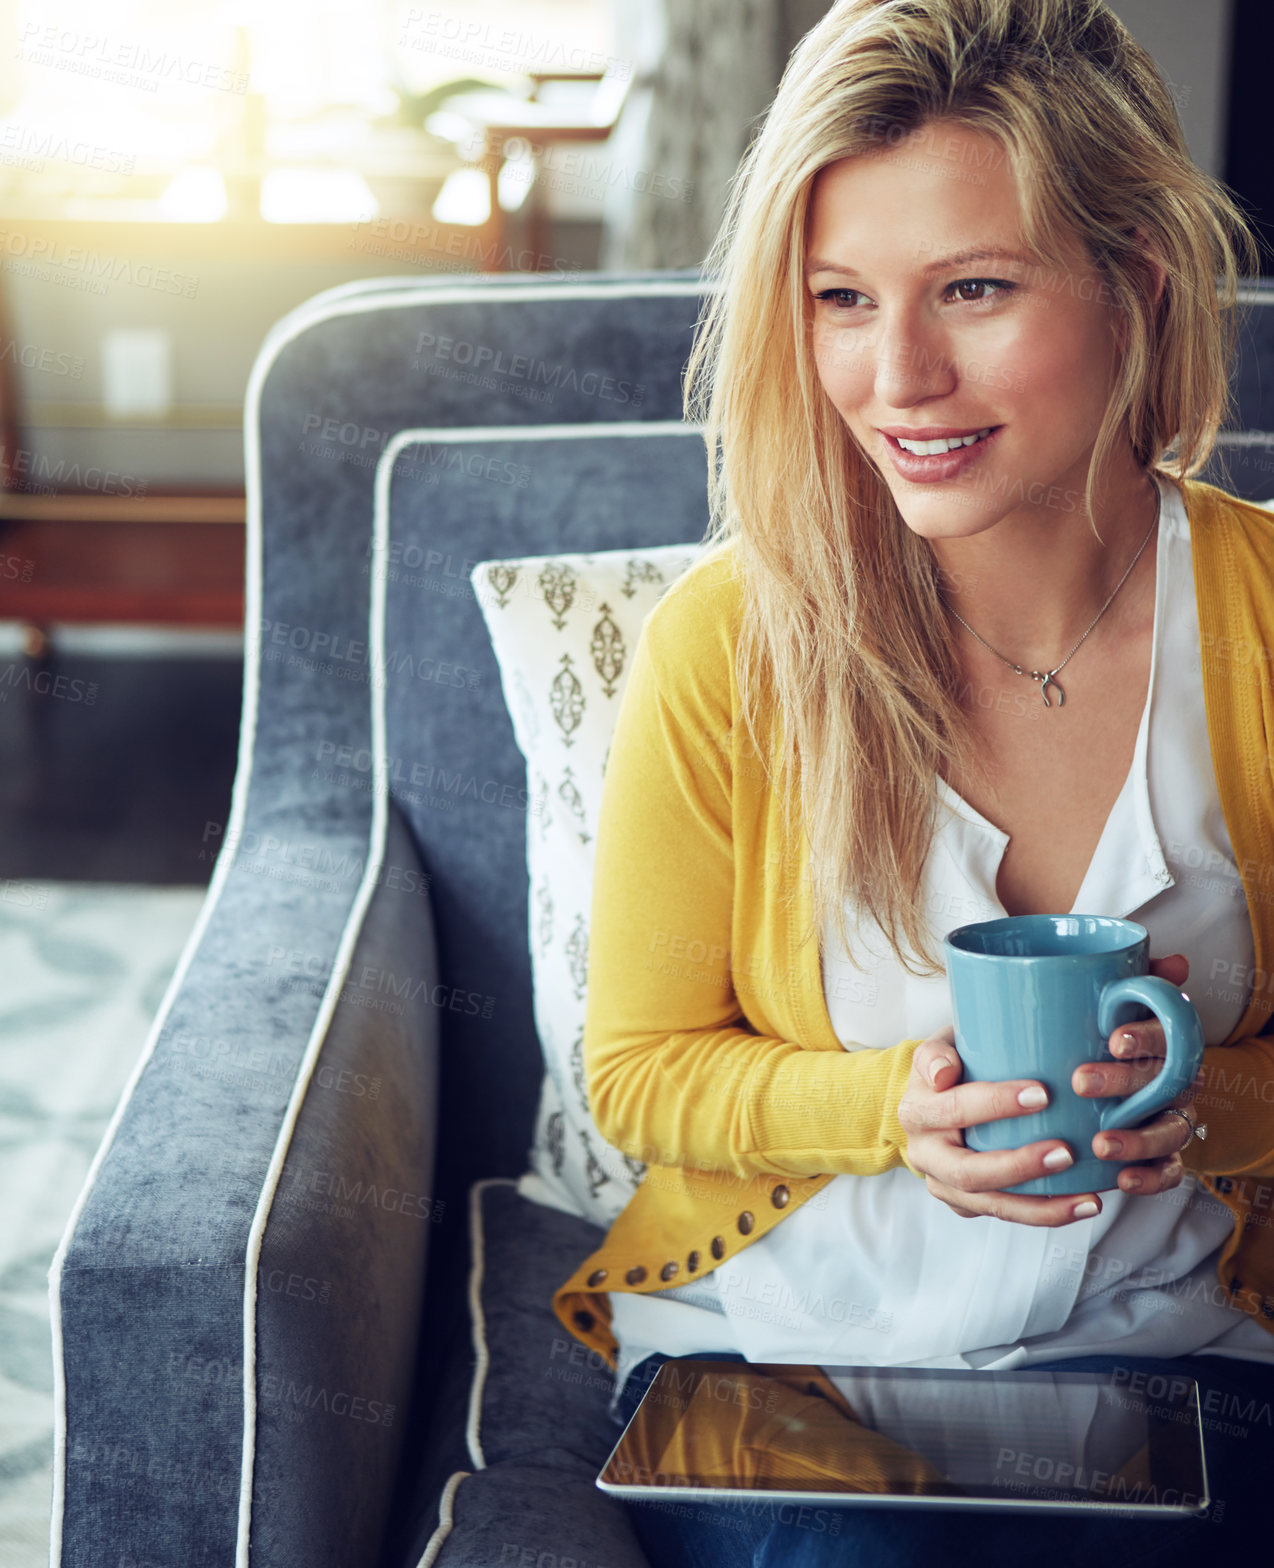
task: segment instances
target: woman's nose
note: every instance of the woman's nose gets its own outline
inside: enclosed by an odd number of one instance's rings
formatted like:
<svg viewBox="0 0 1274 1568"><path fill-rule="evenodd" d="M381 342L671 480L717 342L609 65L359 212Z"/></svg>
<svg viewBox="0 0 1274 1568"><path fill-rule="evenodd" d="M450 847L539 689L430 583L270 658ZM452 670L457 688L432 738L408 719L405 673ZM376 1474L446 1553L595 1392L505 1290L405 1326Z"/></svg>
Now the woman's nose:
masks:
<svg viewBox="0 0 1274 1568"><path fill-rule="evenodd" d="M912 318L882 324L875 346L874 390L879 403L904 409L924 399L950 392L957 379L957 370L943 332L925 329Z"/></svg>

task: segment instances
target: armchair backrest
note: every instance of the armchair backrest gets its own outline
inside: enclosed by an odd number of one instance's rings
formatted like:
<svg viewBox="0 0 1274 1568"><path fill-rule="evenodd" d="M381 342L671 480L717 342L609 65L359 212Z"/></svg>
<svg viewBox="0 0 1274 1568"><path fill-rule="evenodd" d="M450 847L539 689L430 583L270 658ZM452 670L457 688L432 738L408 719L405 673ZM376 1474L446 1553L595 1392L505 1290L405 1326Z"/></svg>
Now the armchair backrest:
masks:
<svg viewBox="0 0 1274 1568"><path fill-rule="evenodd" d="M293 822L338 822L341 842L360 838L376 854L374 760L379 739L386 759L389 811L407 819L429 883L438 947L436 978L425 954L414 973L367 977L367 1005L385 1005L425 984L440 1025L440 1175L447 1183L524 1171L542 1068L532 1017L527 928L526 781L469 571L481 559L700 540L707 522L703 444L682 435L628 440L609 433L681 420L681 379L702 299L692 276L543 280L442 282L336 291L283 322L259 361L258 486L263 538L248 656L259 664L253 788L270 789ZM378 587L384 587L385 732L373 731L371 617ZM388 551L382 582L372 575L377 468ZM412 868L385 864L380 879L411 877ZM404 429L417 433L397 456L389 448Z"/></svg>

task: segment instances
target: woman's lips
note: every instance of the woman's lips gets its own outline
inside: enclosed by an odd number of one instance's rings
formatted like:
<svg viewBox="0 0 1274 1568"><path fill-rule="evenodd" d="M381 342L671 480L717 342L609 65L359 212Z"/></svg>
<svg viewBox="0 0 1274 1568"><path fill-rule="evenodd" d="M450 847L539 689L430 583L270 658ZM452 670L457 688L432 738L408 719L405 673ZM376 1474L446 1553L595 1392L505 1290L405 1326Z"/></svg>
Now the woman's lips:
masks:
<svg viewBox="0 0 1274 1568"><path fill-rule="evenodd" d="M996 439L1004 426L992 426L988 435L972 445L956 448L944 454L923 456L905 451L895 437L881 432L897 473L906 480L917 483L931 483L948 481L958 477L979 460Z"/></svg>

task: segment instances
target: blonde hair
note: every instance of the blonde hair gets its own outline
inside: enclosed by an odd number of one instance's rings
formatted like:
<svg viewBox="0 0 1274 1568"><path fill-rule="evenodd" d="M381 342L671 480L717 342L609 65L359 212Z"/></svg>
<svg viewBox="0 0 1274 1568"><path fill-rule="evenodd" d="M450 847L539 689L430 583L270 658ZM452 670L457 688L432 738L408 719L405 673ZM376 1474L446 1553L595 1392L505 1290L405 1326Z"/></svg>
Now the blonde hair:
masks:
<svg viewBox="0 0 1274 1568"><path fill-rule="evenodd" d="M787 833L797 798L812 850L814 917L820 943L829 912L848 953L845 900L878 922L900 962L913 974L940 974L921 905L922 874L933 836L935 776L979 767L972 726L958 699L960 672L931 547L904 524L887 486L851 436L817 379L809 341L811 305L802 274L812 183L821 169L940 119L995 138L1018 175L1026 243L1038 255L1060 255L1067 237L1081 240L1127 329L1119 373L1095 445L1084 499L1090 520L1103 466L1126 434L1138 465L1187 477L1204 466L1226 413L1239 272L1258 268L1256 248L1242 216L1223 188L1191 162L1172 98L1154 62L1102 0L840 0L794 51L763 125L740 166L706 270L718 287L706 304L686 376L686 417L703 423L709 452L711 540L736 546L744 593L737 671L748 737L782 787ZM1167 280L1157 305L1143 256L1148 249L1162 262Z"/></svg>

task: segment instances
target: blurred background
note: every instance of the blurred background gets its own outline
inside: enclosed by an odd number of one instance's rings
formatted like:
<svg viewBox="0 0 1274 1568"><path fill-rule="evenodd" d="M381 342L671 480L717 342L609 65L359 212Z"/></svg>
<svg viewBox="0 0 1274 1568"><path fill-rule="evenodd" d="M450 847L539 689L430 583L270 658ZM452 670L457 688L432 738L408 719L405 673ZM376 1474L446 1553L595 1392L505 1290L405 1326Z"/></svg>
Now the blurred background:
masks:
<svg viewBox="0 0 1274 1568"><path fill-rule="evenodd" d="M0 1568L47 1562L54 1414L46 1277L53 1252L195 919L225 830L236 760L243 673L245 509L242 413L251 367L272 324L323 289L380 277L696 267L717 228L729 179L797 41L828 7L827 0L74 0L0 0L0 1187L7 1199L0 1235ZM1115 0L1115 8L1165 71L1197 163L1230 186L1258 223L1270 276L1274 189L1266 110L1274 15L1270 0Z"/></svg>
<svg viewBox="0 0 1274 1568"><path fill-rule="evenodd" d="M724 190L794 43L828 7L823 0L465 0L0 0L0 798L0 877L200 884L212 870L204 824L224 817L234 765L241 673L243 518L242 407L250 366L272 322L323 288L374 276L695 266L702 259L720 216ZM1272 23L1266 0L1122 0L1115 6L1170 79L1196 161L1233 187L1256 217L1274 209L1262 116Z"/></svg>

